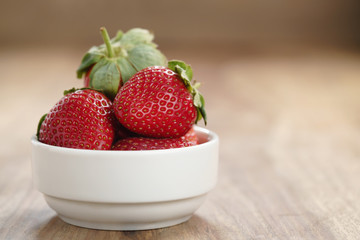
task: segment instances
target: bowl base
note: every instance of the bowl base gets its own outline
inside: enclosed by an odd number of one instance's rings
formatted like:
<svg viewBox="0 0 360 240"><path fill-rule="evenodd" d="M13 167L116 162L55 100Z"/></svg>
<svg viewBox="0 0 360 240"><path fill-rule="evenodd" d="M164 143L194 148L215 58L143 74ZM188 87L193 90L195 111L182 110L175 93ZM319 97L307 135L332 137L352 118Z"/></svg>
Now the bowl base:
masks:
<svg viewBox="0 0 360 240"><path fill-rule="evenodd" d="M149 223L127 223L121 222L123 223L99 223L80 220L68 218L60 215L58 215L60 219L69 224L77 226L91 229L106 230L130 231L156 229L161 228L168 227L180 224L190 219L192 215L183 217L178 219L173 219L164 221Z"/></svg>
<svg viewBox="0 0 360 240"><path fill-rule="evenodd" d="M167 227L179 224L187 221L206 199L206 193L195 197L171 201L136 203L109 203L80 201L65 199L44 195L46 201L51 208L55 210L60 218L65 222L74 225L87 228L106 230L121 230L125 231L153 229Z"/></svg>

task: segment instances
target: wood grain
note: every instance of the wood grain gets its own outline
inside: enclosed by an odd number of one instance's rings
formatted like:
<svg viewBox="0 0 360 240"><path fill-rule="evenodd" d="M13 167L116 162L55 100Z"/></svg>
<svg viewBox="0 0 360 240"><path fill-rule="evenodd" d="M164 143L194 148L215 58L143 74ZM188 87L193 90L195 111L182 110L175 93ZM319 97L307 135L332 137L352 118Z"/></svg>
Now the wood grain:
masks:
<svg viewBox="0 0 360 240"><path fill-rule="evenodd" d="M199 55L173 51L169 54L185 60L193 65L196 78L203 83L201 92L206 96L209 119L208 128L218 132L221 141L219 178L217 186L209 195L205 203L188 222L172 227L155 230L129 232L92 230L69 225L60 220L46 204L42 196L32 185L30 155L30 136L34 134L38 118L52 106L62 94L62 90L81 85L81 81L75 79L75 70L82 53L68 49L49 50L44 49L27 49L20 51L3 50L0 56L0 96L1 108L0 129L2 138L0 144L0 239L205 239L327 239L359 239L360 231L360 54L341 51L314 51L310 50L280 54L271 53L251 55L204 53Z"/></svg>

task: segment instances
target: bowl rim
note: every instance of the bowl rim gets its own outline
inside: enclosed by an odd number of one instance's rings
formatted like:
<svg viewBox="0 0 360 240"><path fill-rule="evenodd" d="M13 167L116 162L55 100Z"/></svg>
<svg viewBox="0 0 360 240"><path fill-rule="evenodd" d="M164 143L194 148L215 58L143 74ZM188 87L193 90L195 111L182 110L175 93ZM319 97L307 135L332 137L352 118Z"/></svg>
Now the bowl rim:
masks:
<svg viewBox="0 0 360 240"><path fill-rule="evenodd" d="M207 136L207 141L194 146L191 146L179 148L166 149L150 150L123 151L121 150L103 150L83 149L79 149L63 147L51 145L40 142L37 138L36 134L32 135L31 140L33 147L36 146L50 150L67 153L74 153L81 154L79 153L87 154L91 153L92 154L106 154L110 155L117 154L122 154L126 155L133 154L153 154L160 153L177 152L188 151L191 149L205 148L214 143L219 141L219 138L217 134L209 129L197 126L194 127L195 132L203 134Z"/></svg>

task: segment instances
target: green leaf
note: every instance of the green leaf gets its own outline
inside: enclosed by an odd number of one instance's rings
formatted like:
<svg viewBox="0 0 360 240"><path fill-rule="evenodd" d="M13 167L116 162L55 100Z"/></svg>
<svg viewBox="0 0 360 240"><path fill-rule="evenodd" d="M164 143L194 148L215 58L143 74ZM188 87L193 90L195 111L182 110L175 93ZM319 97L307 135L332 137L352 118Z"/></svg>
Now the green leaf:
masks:
<svg viewBox="0 0 360 240"><path fill-rule="evenodd" d="M41 126L47 115L48 114L44 114L40 119L37 127L37 131L36 136L39 141L39 137Z"/></svg>
<svg viewBox="0 0 360 240"><path fill-rule="evenodd" d="M77 88L73 87L73 88L66 90L63 91L63 94L64 96L75 92L79 90L93 89L91 88L86 87L82 88Z"/></svg>
<svg viewBox="0 0 360 240"><path fill-rule="evenodd" d="M93 67L90 74L90 87L96 90L104 92L111 100L117 92L119 85L121 86L125 82L138 71L147 67L157 65L162 66L166 66L167 60L165 56L157 49L157 45L153 43L154 35L146 29L136 28L130 30L125 33L119 30L115 37L109 40L108 34L104 34L104 27L101 31L104 40L107 44L103 44L90 48L88 52L85 54L79 67L77 70L77 77L81 78L88 72L91 67Z"/></svg>
<svg viewBox="0 0 360 240"><path fill-rule="evenodd" d="M179 75L186 87L192 94L194 92L193 87L191 83L193 72L191 66L182 61L176 60L172 60L168 62L168 68L172 70Z"/></svg>
<svg viewBox="0 0 360 240"><path fill-rule="evenodd" d="M190 82L191 82L193 76L193 72L191 66L180 60L172 60L168 62L168 68L172 70L185 78ZM186 78L185 76L186 74Z"/></svg>
<svg viewBox="0 0 360 240"><path fill-rule="evenodd" d="M166 66L166 57L158 50L148 45L142 44L140 44L135 47L128 52L128 60L137 71L139 71L147 67L152 66Z"/></svg>
<svg viewBox="0 0 360 240"><path fill-rule="evenodd" d="M138 28L134 28L124 33L120 41L122 46L126 48L127 50L131 50L134 47L139 44L148 44L153 47L156 47L156 44L152 43L153 39L154 39L154 35L147 30L145 29Z"/></svg>
<svg viewBox="0 0 360 240"><path fill-rule="evenodd" d="M127 59L123 58L119 58L117 61L118 66L119 64L121 75L121 85L125 84L128 80L130 78L134 75L137 71L131 64Z"/></svg>
<svg viewBox="0 0 360 240"><path fill-rule="evenodd" d="M198 113L198 117L199 119L197 120L201 120L201 116L203 119L206 126L207 124L207 115L205 109L205 101L203 96L198 92L199 96L200 96L200 100L201 104L200 105L197 109L199 110L200 114L200 116Z"/></svg>
<svg viewBox="0 0 360 240"><path fill-rule="evenodd" d="M85 54L82 60L81 64L77 70L77 76L78 78L82 78L83 74L87 74L86 73L91 66L99 61L104 56L100 53L98 52L89 52Z"/></svg>
<svg viewBox="0 0 360 240"><path fill-rule="evenodd" d="M204 98L199 91L195 88L194 87L193 96L193 101L194 105L197 109L198 115L197 113L197 118L195 122L196 124L199 120L204 119L205 126L207 123L207 118L205 108L205 102Z"/></svg>
<svg viewBox="0 0 360 240"><path fill-rule="evenodd" d="M78 90L77 88L73 87L73 88L66 90L64 90L63 94L64 96L69 94L72 93L73 93Z"/></svg>
<svg viewBox="0 0 360 240"><path fill-rule="evenodd" d="M198 107L199 109L202 105L202 102L201 95L197 90L196 93L195 93L193 98L194 106Z"/></svg>
<svg viewBox="0 0 360 240"><path fill-rule="evenodd" d="M182 61L178 60L172 60L168 62L168 68L172 70L179 75L188 90L192 95L193 97L193 103L197 110L197 117L195 123L202 119L204 120L205 125L207 124L207 120L205 108L205 102L204 98L197 89L197 88L200 84L195 82L193 86L191 82L192 81L193 73L191 66Z"/></svg>
<svg viewBox="0 0 360 240"><path fill-rule="evenodd" d="M95 64L90 74L90 80L89 87L103 92L108 98L112 100L116 95L118 91L120 83L120 69L115 61L104 58L99 61L99 62Z"/></svg>
<svg viewBox="0 0 360 240"><path fill-rule="evenodd" d="M119 30L116 35L115 37L110 40L112 42L110 43L115 43L121 40L123 35L123 32L120 30Z"/></svg>
<svg viewBox="0 0 360 240"><path fill-rule="evenodd" d="M202 118L202 115L200 109L198 108L196 108L197 112L197 116L195 122L196 125Z"/></svg>

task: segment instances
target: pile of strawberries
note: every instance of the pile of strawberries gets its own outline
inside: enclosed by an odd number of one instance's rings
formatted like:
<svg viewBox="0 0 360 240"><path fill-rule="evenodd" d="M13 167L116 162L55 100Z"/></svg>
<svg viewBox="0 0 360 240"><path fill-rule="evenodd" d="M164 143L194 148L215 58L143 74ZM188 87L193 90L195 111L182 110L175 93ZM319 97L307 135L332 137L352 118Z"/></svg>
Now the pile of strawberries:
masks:
<svg viewBox="0 0 360 240"><path fill-rule="evenodd" d="M204 107L204 99L197 89L198 85L192 85L192 71L190 66L181 61L169 61L166 66L152 65L151 60L144 69L138 70L129 78L125 81L121 77L121 72L116 94L108 94L95 86L89 80L90 73L96 66L94 61L86 70L85 81L85 89L72 89L64 92L64 97L60 99L50 111L41 118L38 128L37 137L43 143L56 146L80 149L109 150L141 150L164 149L192 146L199 143L193 127L201 118L206 122L206 115ZM104 38L107 49L103 56L113 62L114 54L110 59L106 54L111 50L111 44ZM109 73L105 72L101 84L107 86L106 77Z"/></svg>

